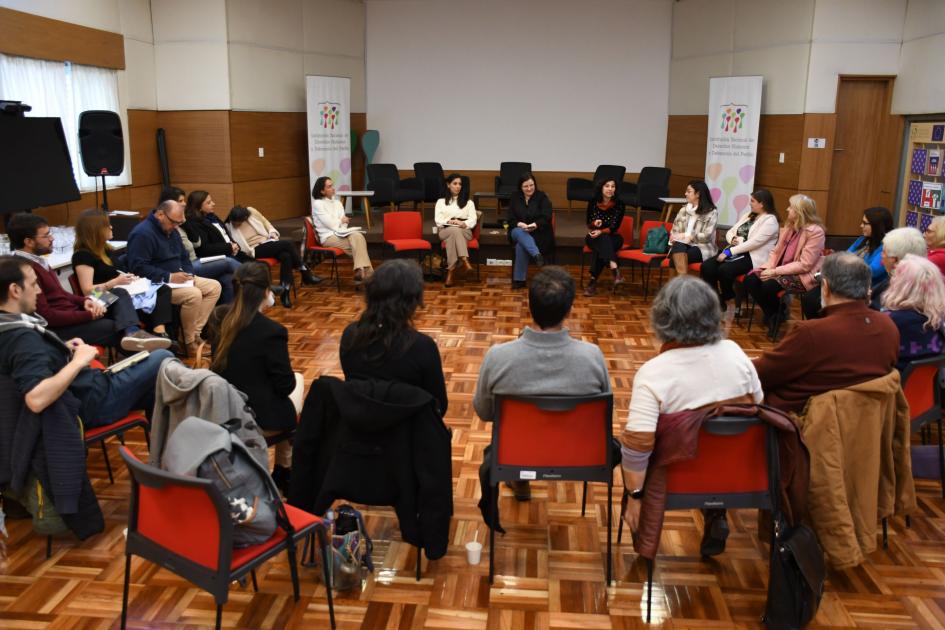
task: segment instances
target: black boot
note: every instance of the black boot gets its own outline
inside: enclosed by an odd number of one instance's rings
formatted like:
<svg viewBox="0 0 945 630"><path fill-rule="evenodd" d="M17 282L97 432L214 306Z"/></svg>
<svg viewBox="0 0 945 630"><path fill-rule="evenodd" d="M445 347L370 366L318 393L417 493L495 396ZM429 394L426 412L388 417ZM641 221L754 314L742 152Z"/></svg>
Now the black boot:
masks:
<svg viewBox="0 0 945 630"><path fill-rule="evenodd" d="M324 280L318 276L313 274L307 267L302 267L300 270L300 274L302 281L303 285L315 285L320 283Z"/></svg>
<svg viewBox="0 0 945 630"><path fill-rule="evenodd" d="M725 550L726 542L729 532L729 527L727 522L725 509L708 509L703 510L704 520L704 532L700 547L700 552L703 557L708 557L720 554Z"/></svg>
<svg viewBox="0 0 945 630"><path fill-rule="evenodd" d="M288 495L291 475L291 469L280 465L276 465L273 470L271 476L276 486L284 496Z"/></svg>
<svg viewBox="0 0 945 630"><path fill-rule="evenodd" d="M281 296L280 296L282 304L285 308L292 308L292 304L290 299L291 289L292 288L288 285L283 284L281 288L282 288Z"/></svg>

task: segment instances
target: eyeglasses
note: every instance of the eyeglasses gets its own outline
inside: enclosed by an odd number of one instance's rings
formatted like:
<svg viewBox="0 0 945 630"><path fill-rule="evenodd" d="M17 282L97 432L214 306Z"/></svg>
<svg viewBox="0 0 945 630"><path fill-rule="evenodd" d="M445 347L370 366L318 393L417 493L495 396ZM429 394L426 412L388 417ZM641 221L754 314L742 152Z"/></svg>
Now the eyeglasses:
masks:
<svg viewBox="0 0 945 630"><path fill-rule="evenodd" d="M54 238L51 232L48 232L44 234L37 234L34 238L34 240L45 239L50 240L50 242Z"/></svg>

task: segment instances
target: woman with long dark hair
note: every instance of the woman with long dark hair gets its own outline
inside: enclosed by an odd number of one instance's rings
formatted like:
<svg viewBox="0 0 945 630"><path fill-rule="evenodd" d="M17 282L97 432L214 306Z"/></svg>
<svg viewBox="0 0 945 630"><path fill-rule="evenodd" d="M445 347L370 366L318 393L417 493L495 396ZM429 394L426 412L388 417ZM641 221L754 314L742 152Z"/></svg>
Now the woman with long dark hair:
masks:
<svg viewBox="0 0 945 630"><path fill-rule="evenodd" d="M609 266L614 276L613 289L623 282L617 261L617 254L623 245L623 237L618 233L625 214L624 204L618 200L618 182L612 178L595 182L593 195L586 212L586 229L585 244L592 250L594 258L590 270L591 278L583 293L587 296L595 295L597 288L597 279L604 268Z"/></svg>
<svg viewBox="0 0 945 630"><path fill-rule="evenodd" d="M719 293L720 304L724 312L727 308L727 302L735 297L734 279L764 264L777 242L779 231L779 219L771 193L763 188L751 193L749 210L726 233L727 247L715 257L705 260L702 264L700 273L702 278Z"/></svg>
<svg viewBox="0 0 945 630"><path fill-rule="evenodd" d="M358 320L346 327L341 339L340 350L341 365L346 379L371 379L391 380L417 386L431 394L439 402L441 415L446 413L448 401L440 354L433 339L415 329L413 319L417 310L423 303L424 282L421 268L414 260L394 259L381 264L365 284L366 306Z"/></svg>
<svg viewBox="0 0 945 630"><path fill-rule="evenodd" d="M234 276L235 299L231 305L222 306L215 309L208 327L209 336L214 349L211 369L247 395L249 405L254 412L259 425L267 434L278 433L296 426L296 419L302 407L304 384L301 374L293 371L289 357L287 329L264 315L263 311L274 304L275 300L269 282L269 268L264 262L250 261L242 265ZM272 477L281 488L287 488L289 472L291 468L291 442L281 441L275 447L276 462Z"/></svg>
<svg viewBox="0 0 945 630"><path fill-rule="evenodd" d="M231 237L244 253L255 259L272 258L279 260L280 268L281 301L284 307L291 308L290 291L294 284L293 269L299 269L303 283L309 285L317 284L321 280L314 276L302 262L297 247L288 241L280 239L280 234L265 217L256 208L241 206L233 206L226 220L226 225Z"/></svg>
<svg viewBox="0 0 945 630"><path fill-rule="evenodd" d="M195 275L218 280L221 285L220 304L230 303L233 299L232 276L239 267L242 261L251 259L241 253L238 246L231 239L223 223L215 213L215 202L210 194L203 190L195 190L188 195L185 206L185 221L178 229L183 231L195 252L195 260L200 262L194 268ZM222 259L206 260L224 255Z"/></svg>
<svg viewBox="0 0 945 630"><path fill-rule="evenodd" d="M510 196L508 208L509 230L508 237L514 248L513 278L512 283L513 288L524 288L526 284L527 271L530 260L542 267L545 257L550 258L554 255L555 239L553 224L553 210L551 201L545 193L538 189L534 175L530 172L525 172L518 179L518 190Z"/></svg>
<svg viewBox="0 0 945 630"><path fill-rule="evenodd" d="M467 244L472 238L472 231L475 227L477 219L475 205L469 198L468 184L460 174L452 173L446 179L446 196L436 201L434 218L439 238L444 244L447 256L447 274L444 286L453 286L456 271L460 269L473 270L468 258Z"/></svg>
<svg viewBox="0 0 945 630"><path fill-rule="evenodd" d="M349 219L341 202L336 199L332 178L322 176L315 180L312 191L313 202L312 207L312 217L314 226L321 245L341 249L353 259L355 283L360 283L372 274L373 268L363 233L349 228Z"/></svg>
<svg viewBox="0 0 945 630"><path fill-rule="evenodd" d="M716 255L715 234L718 212L707 185L701 180L690 180L685 192L687 204L680 209L674 221L670 235L670 257L677 274L685 276L688 272L688 264L705 261Z"/></svg>

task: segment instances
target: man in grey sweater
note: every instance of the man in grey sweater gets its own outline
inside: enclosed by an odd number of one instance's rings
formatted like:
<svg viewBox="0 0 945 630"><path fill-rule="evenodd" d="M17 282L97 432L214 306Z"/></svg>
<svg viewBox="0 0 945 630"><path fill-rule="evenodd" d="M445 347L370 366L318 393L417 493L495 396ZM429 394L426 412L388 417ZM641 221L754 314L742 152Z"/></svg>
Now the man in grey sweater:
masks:
<svg viewBox="0 0 945 630"><path fill-rule="evenodd" d="M493 421L496 413L494 395L535 396L545 395L576 396L611 392L611 388L607 369L602 351L595 345L572 338L563 324L571 309L575 293L575 282L562 267L546 266L533 279L529 287L529 309L537 328L526 327L517 340L493 346L487 353L481 366L473 403L478 416L485 421ZM531 498L527 480L510 484L515 492L516 499L523 501Z"/></svg>

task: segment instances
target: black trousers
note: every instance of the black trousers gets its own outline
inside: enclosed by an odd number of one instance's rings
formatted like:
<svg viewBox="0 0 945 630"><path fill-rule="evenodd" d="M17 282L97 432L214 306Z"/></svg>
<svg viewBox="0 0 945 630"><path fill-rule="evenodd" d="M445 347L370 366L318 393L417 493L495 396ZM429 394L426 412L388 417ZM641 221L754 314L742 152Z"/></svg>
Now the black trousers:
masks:
<svg viewBox="0 0 945 630"><path fill-rule="evenodd" d="M722 303L735 298L734 287L734 281L738 276L748 273L753 268L750 256L746 254L735 260L727 259L721 263L714 257L702 263L700 274L702 278L719 293Z"/></svg>
<svg viewBox="0 0 945 630"><path fill-rule="evenodd" d="M162 285L158 290L156 294L156 300L154 308L151 313L146 313L142 311L138 310L138 317L152 329L157 326L170 324L173 320L173 307L171 301L171 289L166 285Z"/></svg>
<svg viewBox="0 0 945 630"><path fill-rule="evenodd" d="M293 270L301 267L301 262L299 251L289 241L279 240L262 243L255 247L254 253L256 258L274 258L280 261L280 283L286 285L291 285L293 282Z"/></svg>
<svg viewBox="0 0 945 630"><path fill-rule="evenodd" d="M821 299L821 286L817 285L802 295L801 300L802 311L806 319L815 319L820 317L822 308Z"/></svg>
<svg viewBox="0 0 945 630"><path fill-rule="evenodd" d="M766 317L769 318L777 313L780 301L776 294L783 288L777 280L771 279L762 281L758 274L747 275L744 283L745 289L762 309Z"/></svg>
<svg viewBox="0 0 945 630"><path fill-rule="evenodd" d="M608 267L610 262L616 262L618 253L623 245L623 238L620 234L612 233L608 234L601 234L597 238L593 238L589 235L585 235L585 244L591 249L594 254L594 258L591 267L591 277L595 280L607 265Z"/></svg>
<svg viewBox="0 0 945 630"><path fill-rule="evenodd" d="M670 255L678 253L686 253L688 257L688 263L690 264L698 262L703 262L702 253L698 246L680 242L674 242L670 249L669 253Z"/></svg>
<svg viewBox="0 0 945 630"><path fill-rule="evenodd" d="M55 328L51 328L64 342L77 337L81 339L87 344L108 347L118 347L123 331L116 331L115 322L107 316L99 319L72 325Z"/></svg>

